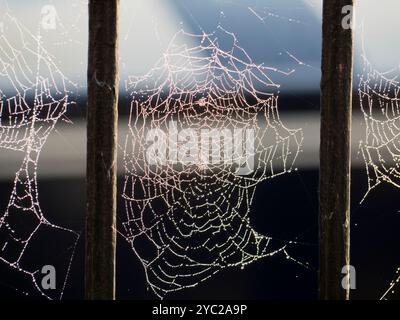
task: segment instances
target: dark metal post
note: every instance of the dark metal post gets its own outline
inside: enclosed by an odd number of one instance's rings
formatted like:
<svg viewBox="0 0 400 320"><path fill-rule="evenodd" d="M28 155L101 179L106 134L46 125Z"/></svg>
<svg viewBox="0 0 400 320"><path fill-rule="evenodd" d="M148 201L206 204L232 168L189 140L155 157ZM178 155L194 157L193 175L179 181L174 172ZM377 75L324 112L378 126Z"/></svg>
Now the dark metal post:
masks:
<svg viewBox="0 0 400 320"><path fill-rule="evenodd" d="M321 131L320 154L320 269L320 299L349 299L349 289L342 286L342 280L345 276L342 272L342 268L350 264L350 179L351 145L352 88L353 54L353 32L351 28L345 28L342 24L346 14L342 11L345 6L354 5L352 0L323 0L323 38L322 61L321 100Z"/></svg>
<svg viewBox="0 0 400 320"><path fill-rule="evenodd" d="M116 174L117 158L118 84L119 80L118 65L118 18L119 0L89 0L89 41L87 83L88 87L87 128L87 206L86 229L86 273L85 277L86 299L115 299L115 270L116 238Z"/></svg>

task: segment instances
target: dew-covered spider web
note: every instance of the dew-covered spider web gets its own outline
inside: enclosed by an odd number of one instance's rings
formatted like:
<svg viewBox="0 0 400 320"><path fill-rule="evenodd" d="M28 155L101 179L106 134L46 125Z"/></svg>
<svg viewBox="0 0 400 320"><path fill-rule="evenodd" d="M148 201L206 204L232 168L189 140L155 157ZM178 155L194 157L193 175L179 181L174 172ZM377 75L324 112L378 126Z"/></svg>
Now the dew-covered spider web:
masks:
<svg viewBox="0 0 400 320"><path fill-rule="evenodd" d="M359 87L358 86L360 104L365 122L365 134L364 138L360 143L360 151L364 160L368 181L368 189L362 201L376 188L383 184L389 184L400 189L400 84L398 80L399 73L397 68L387 72L380 72L373 67L363 53L363 71L360 76ZM390 295L395 293L395 288L398 284L400 280L400 268L398 268L395 276L380 299L387 299Z"/></svg>
<svg viewBox="0 0 400 320"><path fill-rule="evenodd" d="M20 154L21 162L15 176L14 182L6 209L0 213L0 253L1 283L25 295L38 295L53 299L62 298L78 238L78 233L53 223L46 218L46 213L42 211L39 201L38 174L39 169L38 164L42 149L58 121L62 119L68 107L74 103L70 100L68 87L73 87L55 63L56 59L43 47L39 27L36 36L9 13L3 11L2 15L0 35L0 144L1 154L12 152ZM44 287L42 283L44 275L42 271L44 266L53 266L57 272L56 288Z"/></svg>
<svg viewBox="0 0 400 320"><path fill-rule="evenodd" d="M181 30L175 35L163 56L146 75L138 77L130 76L126 83L126 88L131 97L131 108L123 158L125 173L123 196L125 202L126 214L121 232L143 265L148 285L160 299L173 291L196 286L227 267L243 267L259 259L281 254L295 262L301 263L290 256L287 248L295 242L277 240L259 233L252 228L249 214L258 184L295 170L295 161L300 152L303 138L302 129L288 129L281 120L278 109L279 85L273 81L274 75L288 75L279 70L255 63L238 42L234 35L220 27L213 33L192 34Z"/></svg>
<svg viewBox="0 0 400 320"><path fill-rule="evenodd" d="M381 73L371 67L368 61L364 58L364 73L360 76L359 93L360 105L364 116L366 128L365 137L361 144L361 149L368 175L368 190L366 196L375 188L382 183L388 183L400 188L400 104L398 75L392 71L385 73Z"/></svg>

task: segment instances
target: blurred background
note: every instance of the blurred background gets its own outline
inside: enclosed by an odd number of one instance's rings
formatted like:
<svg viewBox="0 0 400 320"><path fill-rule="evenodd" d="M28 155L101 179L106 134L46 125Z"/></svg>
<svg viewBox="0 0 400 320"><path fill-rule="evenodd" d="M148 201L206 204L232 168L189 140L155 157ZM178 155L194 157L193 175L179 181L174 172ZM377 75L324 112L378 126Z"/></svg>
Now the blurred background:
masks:
<svg viewBox="0 0 400 320"><path fill-rule="evenodd" d="M295 240L301 243L290 247L290 255L300 261L309 263L311 267L307 268L287 260L283 255L259 260L241 270L237 268L226 269L196 287L168 295L167 299L317 299L318 241L318 196L319 96L322 0L155 0L137 1L121 0L120 42L121 94L119 108L122 146L128 120L130 99L124 85L130 75L145 75L162 56L174 35L181 29L194 34L213 33L219 25L235 35L239 44L255 62L287 72L273 80L280 84L279 107L282 122L289 128L303 128L304 142L297 164L297 171L264 182L258 186L250 214L251 224L259 233L287 241ZM68 82L69 100L77 102L69 106L65 114L60 118L41 151L37 171L37 182L40 206L45 217L55 225L76 231L80 236L74 251L70 239L54 239L49 235L37 240L38 247L24 263L40 266L36 252L48 252L39 259L45 262L48 255L64 268L59 280L62 284L68 272L63 299L83 298L85 187L86 106L87 2L78 0L60 0L4 1L0 2L0 57L3 62L7 54L5 46L10 42L22 52L34 45L32 36L40 36L41 46L47 50L39 53L56 64ZM400 5L396 0L358 1L356 11L356 44L354 82L354 106L351 258L357 272L357 289L352 292L352 299L379 299L387 289L391 280L395 279L400 260L397 248L400 243L400 207L397 201L400 190L383 184L377 188L360 204L367 190L367 178L364 161L359 152L359 143L365 136L364 121L360 112L357 89L360 75L363 71L361 55L365 54L373 67L382 72L395 69L400 74L400 43L395 40L399 22L397 16ZM156 297L148 288L142 266L122 236L118 242L117 290L119 299L148 299ZM0 297L30 298L39 296L30 278L0 260ZM0 148L0 216L5 212L13 189L15 174L19 170L24 154ZM1 71L0 76L0 91L9 96L15 95L15 84ZM119 195L119 215L124 216L123 200ZM21 32L12 20L16 19L27 29ZM55 25L51 20L42 20L50 14L56 14ZM123 178L123 166L120 164L120 191ZM395 291L389 298L400 297Z"/></svg>

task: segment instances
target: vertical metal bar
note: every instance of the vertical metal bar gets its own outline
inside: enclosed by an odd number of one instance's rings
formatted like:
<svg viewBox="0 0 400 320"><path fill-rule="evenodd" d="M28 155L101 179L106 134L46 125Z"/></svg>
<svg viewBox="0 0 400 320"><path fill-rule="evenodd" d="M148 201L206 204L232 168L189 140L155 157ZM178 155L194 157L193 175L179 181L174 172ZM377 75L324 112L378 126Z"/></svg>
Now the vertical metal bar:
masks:
<svg viewBox="0 0 400 320"><path fill-rule="evenodd" d="M320 299L333 299L340 300L349 299L349 288L343 287L342 282L343 277L342 268L350 264L350 181L351 147L352 86L353 58L353 33L352 28L344 28L342 24L344 17L342 10L345 6L354 6L353 0L323 0L323 32L321 98L321 127L320 160L320 270L319 278L320 286Z"/></svg>
<svg viewBox="0 0 400 320"><path fill-rule="evenodd" d="M89 41L87 82L88 88L87 123L87 206L86 229L86 256L85 293L86 299L115 299L115 266L116 244L116 202L117 160L118 84L119 80L118 63L118 20L119 0L89 0Z"/></svg>

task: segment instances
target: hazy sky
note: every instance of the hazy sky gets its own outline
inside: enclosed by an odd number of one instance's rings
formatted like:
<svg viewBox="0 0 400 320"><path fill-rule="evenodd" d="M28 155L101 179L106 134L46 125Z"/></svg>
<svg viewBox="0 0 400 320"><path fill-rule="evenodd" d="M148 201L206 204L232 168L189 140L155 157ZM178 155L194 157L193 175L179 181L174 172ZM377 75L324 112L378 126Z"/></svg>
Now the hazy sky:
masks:
<svg viewBox="0 0 400 320"><path fill-rule="evenodd" d="M396 0L360 0L356 2L356 8L355 12L356 18L356 28L355 32L357 41L356 46L357 49L356 62L359 61L358 57L361 53L362 41L364 41L365 49L367 57L372 63L374 67L381 71L386 71L395 67L399 67L400 63L400 42L396 40L397 36L396 31L400 29L400 21L398 15L400 11L400 1ZM322 0L304 0L313 10L317 17L321 18L322 4Z"/></svg>
<svg viewBox="0 0 400 320"><path fill-rule="evenodd" d="M321 40L321 0L146 0L140 1L122 0L120 35L121 77L122 81L128 75L145 74L161 56L173 35L181 28L193 33L212 32L219 25L236 34L240 45L244 48L255 61L287 71L296 68L296 74L281 80L287 90L318 90ZM57 17L56 29L40 30L43 44L54 56L59 66L67 76L84 86L86 79L87 26L87 1L81 0L0 0L0 16L6 12L15 17L36 34L43 15L42 10L47 5L51 5L56 9ZM356 65L359 61L361 39L364 39L366 52L373 65L381 71L400 65L400 42L396 41L394 31L399 29L400 22L396 16L400 10L400 0L364 0L357 2L357 44ZM8 36L13 37L14 30L8 30ZM303 65L298 65L298 60L303 61ZM361 23L365 26L362 34Z"/></svg>

